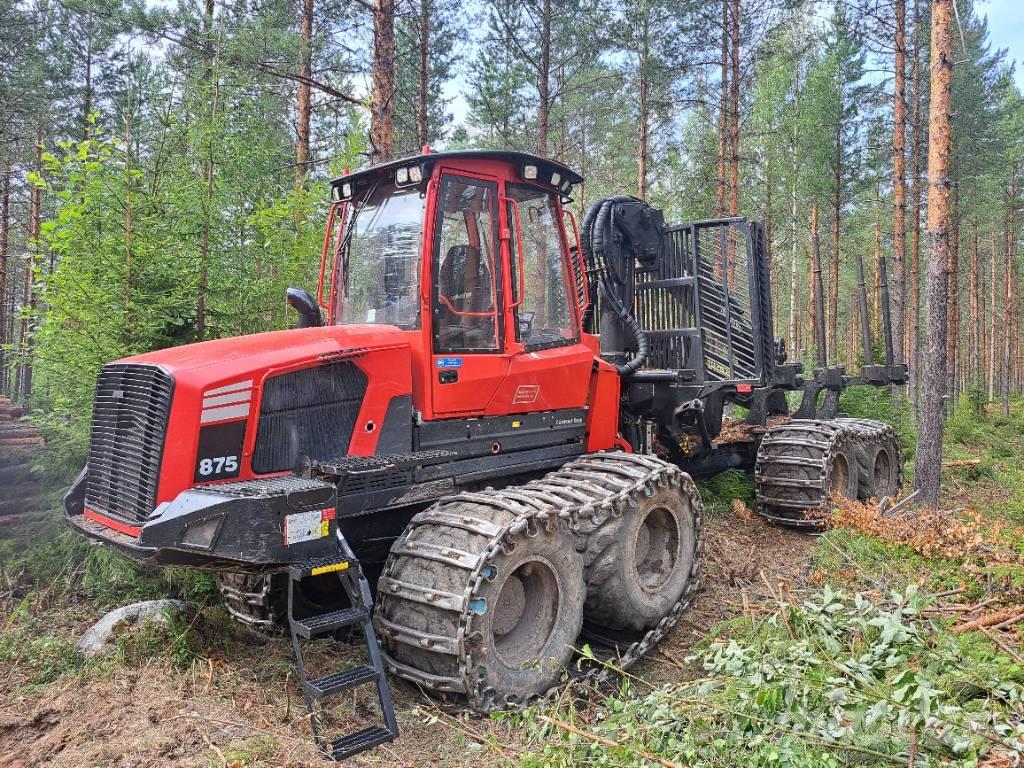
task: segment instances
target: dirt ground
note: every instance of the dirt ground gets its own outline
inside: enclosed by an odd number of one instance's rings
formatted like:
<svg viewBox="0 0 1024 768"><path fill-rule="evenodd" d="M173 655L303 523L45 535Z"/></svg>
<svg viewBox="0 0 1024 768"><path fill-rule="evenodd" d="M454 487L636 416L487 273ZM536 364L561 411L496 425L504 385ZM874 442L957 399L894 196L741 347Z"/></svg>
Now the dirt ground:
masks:
<svg viewBox="0 0 1024 768"><path fill-rule="evenodd" d="M290 650L285 637L267 637L230 624L225 648L223 623L209 623L204 611L195 619L199 633L222 633L190 668L175 667L165 655L88 667L82 672L39 687L29 686L29 674L17 664L0 672L0 768L134 766L324 766L311 742L300 691L293 678ZM774 603L779 590L797 590L810 578L809 553L814 541L810 536L768 526L739 505L736 510L709 515L705 580L693 606L673 633L634 672L652 683L668 682L695 674L684 660L693 645L724 619ZM521 736L499 721L446 713L402 681L392 681L402 738L351 760L349 764L363 766L491 766L507 761L522 747ZM367 694L358 690L334 712L347 731L371 720L375 709ZM313 662L335 669L358 660L356 647L324 640L316 644ZM70 611L60 631L77 636L97 617L86 610ZM502 747L472 748L489 735Z"/></svg>

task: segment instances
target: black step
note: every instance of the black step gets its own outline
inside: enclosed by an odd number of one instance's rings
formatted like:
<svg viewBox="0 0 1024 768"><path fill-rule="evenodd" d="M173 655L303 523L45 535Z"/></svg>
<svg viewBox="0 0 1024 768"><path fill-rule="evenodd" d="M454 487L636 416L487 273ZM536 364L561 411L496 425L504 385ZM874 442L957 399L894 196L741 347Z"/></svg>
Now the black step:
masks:
<svg viewBox="0 0 1024 768"><path fill-rule="evenodd" d="M327 634L341 628L363 622L369 617L366 610L359 608L349 608L329 613L293 620L293 632L307 640L319 635Z"/></svg>
<svg viewBox="0 0 1024 768"><path fill-rule="evenodd" d="M291 578L296 580L311 576L319 575L327 573L341 573L357 565L344 557L332 557L328 558L320 558L292 564L288 567Z"/></svg>
<svg viewBox="0 0 1024 768"><path fill-rule="evenodd" d="M330 674L307 682L305 687L312 698L317 699L336 694L360 685L376 681L378 677L378 672L370 666L361 665L343 671Z"/></svg>
<svg viewBox="0 0 1024 768"><path fill-rule="evenodd" d="M344 759L371 748L394 740L395 736L385 728L380 726L372 726L335 740L331 744L331 751L330 755L335 761Z"/></svg>

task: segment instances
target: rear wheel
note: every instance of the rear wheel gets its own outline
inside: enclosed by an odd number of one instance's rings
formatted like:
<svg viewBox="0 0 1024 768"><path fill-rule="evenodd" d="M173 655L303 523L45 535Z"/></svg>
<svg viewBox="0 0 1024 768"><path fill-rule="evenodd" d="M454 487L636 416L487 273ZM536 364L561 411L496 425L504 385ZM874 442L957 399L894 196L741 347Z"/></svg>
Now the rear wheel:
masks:
<svg viewBox="0 0 1024 768"><path fill-rule="evenodd" d="M655 485L650 495L640 492L633 510L608 520L587 536L585 556L587 563L587 595L585 618L588 623L603 629L642 631L656 626L682 597L693 577L697 559L696 500L687 495L680 486L666 482Z"/></svg>
<svg viewBox="0 0 1024 768"><path fill-rule="evenodd" d="M858 436L839 421L794 420L770 429L761 441L755 466L755 487L758 514L783 525L820 530L826 525L830 498L836 496L854 499L858 498L861 461Z"/></svg>

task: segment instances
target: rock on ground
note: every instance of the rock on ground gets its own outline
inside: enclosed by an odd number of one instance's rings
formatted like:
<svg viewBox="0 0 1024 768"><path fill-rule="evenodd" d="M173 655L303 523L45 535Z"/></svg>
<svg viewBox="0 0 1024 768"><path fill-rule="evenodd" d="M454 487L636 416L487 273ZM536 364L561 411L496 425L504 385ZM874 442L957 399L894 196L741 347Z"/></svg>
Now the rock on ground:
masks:
<svg viewBox="0 0 1024 768"><path fill-rule="evenodd" d="M94 656L108 649L109 642L116 631L124 625L139 625L147 621L152 621L165 624L169 622L169 616L184 614L187 610L187 605L181 600L163 599L134 603L111 611L104 616L81 637L78 643L78 650L87 656Z"/></svg>

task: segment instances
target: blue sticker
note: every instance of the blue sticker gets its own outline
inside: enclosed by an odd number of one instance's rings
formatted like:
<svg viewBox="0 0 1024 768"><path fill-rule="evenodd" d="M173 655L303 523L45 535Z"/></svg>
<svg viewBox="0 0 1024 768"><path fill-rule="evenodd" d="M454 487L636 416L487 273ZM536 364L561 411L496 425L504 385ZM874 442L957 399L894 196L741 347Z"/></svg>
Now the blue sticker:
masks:
<svg viewBox="0 0 1024 768"><path fill-rule="evenodd" d="M462 357L441 357L436 359L436 368L462 368Z"/></svg>

